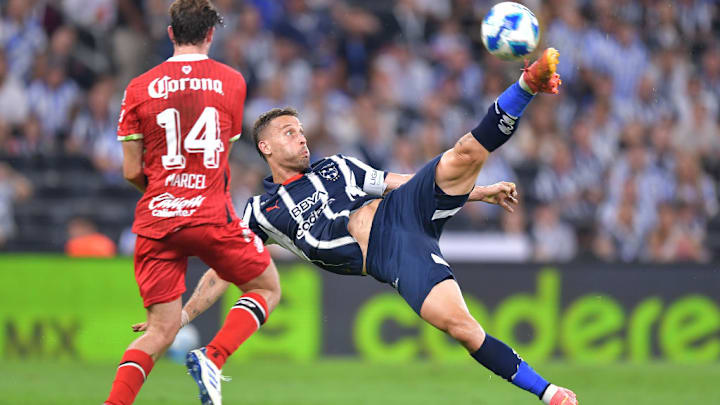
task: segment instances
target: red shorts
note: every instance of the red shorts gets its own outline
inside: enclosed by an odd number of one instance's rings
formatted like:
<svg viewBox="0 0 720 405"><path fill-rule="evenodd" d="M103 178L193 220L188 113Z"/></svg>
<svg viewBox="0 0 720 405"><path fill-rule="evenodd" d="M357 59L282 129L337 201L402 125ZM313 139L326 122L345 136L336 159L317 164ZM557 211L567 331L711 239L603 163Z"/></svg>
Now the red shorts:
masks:
<svg viewBox="0 0 720 405"><path fill-rule="evenodd" d="M238 286L242 285L261 275L270 263L270 256L261 239L236 220L226 225L206 225L184 228L172 233L161 239L152 239L141 236L137 237L134 259L135 267L135 275L145 307L159 303L171 302L181 296L185 291L185 277L188 256L197 256L206 264L214 269L221 278Z"/></svg>

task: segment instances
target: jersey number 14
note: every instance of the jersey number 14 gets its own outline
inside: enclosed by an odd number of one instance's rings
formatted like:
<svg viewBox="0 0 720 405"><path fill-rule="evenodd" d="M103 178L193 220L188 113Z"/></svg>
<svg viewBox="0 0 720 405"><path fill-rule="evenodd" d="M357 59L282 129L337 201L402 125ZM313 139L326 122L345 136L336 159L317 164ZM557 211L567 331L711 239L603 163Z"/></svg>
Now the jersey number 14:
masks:
<svg viewBox="0 0 720 405"><path fill-rule="evenodd" d="M217 109L213 107L206 107L191 129L184 141L184 148L187 153L203 153L203 162L206 168L219 168L220 154L224 149L219 132L219 118ZM182 169L186 167L186 161L181 151L182 135L180 124L180 114L178 110L173 108L168 108L157 115L157 124L165 130L167 145L167 154L162 156L163 167L167 170Z"/></svg>

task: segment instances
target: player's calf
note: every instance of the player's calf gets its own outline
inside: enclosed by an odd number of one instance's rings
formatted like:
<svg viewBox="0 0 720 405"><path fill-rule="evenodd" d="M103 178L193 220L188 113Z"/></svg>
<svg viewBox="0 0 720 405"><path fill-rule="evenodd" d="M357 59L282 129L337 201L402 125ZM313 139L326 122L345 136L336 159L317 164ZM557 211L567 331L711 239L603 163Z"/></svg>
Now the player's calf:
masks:
<svg viewBox="0 0 720 405"><path fill-rule="evenodd" d="M551 384L541 376L512 349L504 343L490 335L486 335L485 340L478 350L471 354L474 359L497 375L517 386L536 395L544 402L549 405L573 405L578 403L572 391Z"/></svg>

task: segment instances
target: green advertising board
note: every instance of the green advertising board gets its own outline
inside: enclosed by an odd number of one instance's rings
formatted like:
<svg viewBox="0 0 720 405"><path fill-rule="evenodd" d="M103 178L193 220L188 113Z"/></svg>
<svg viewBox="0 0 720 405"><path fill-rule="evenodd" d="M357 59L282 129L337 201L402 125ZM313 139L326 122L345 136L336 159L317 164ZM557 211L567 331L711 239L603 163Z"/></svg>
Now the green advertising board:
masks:
<svg viewBox="0 0 720 405"><path fill-rule="evenodd" d="M679 363L711 363L720 361L720 270L711 266L612 266L604 264L577 264L554 267L527 265L454 265L470 311L488 332L506 341L531 362L561 359L587 364L664 360ZM133 275L131 259L82 260L48 256L0 256L0 323L0 358L69 358L90 361L114 361L135 336L128 326L145 317ZM306 362L322 356L353 355L373 361L402 362L422 357L442 362L467 361L467 353L448 337L422 321L393 289L368 277L337 276L304 264L288 263L280 265L283 299L259 333L252 337L232 360L273 357ZM231 287L218 307L213 323L199 323L206 343L240 293Z"/></svg>
<svg viewBox="0 0 720 405"><path fill-rule="evenodd" d="M73 259L51 256L14 256L0 256L0 324L3 328L0 334L0 352L5 358L21 357L25 358L78 359L90 361L115 361L135 336L130 329L131 322L144 318L144 313L134 279L132 259Z"/></svg>

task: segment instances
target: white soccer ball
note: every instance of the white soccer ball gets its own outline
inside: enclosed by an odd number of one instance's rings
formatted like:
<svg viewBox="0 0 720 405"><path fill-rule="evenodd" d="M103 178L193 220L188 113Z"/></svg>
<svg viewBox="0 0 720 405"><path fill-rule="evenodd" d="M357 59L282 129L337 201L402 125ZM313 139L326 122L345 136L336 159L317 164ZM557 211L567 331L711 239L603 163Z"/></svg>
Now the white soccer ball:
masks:
<svg viewBox="0 0 720 405"><path fill-rule="evenodd" d="M482 24L482 41L488 51L503 60L519 60L524 58L536 48L539 38L539 28L537 19L530 9L520 4L513 2L501 2L492 7L485 17Z"/></svg>

